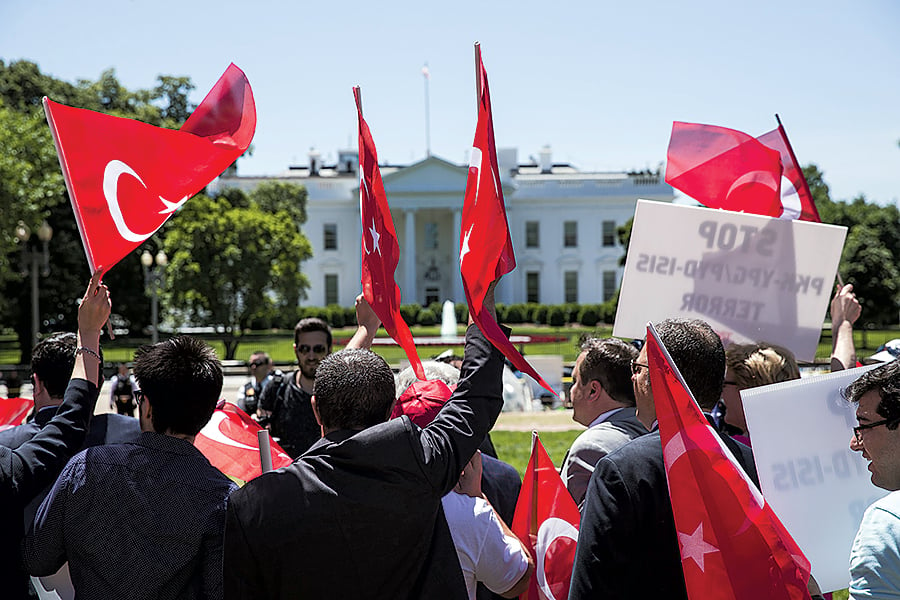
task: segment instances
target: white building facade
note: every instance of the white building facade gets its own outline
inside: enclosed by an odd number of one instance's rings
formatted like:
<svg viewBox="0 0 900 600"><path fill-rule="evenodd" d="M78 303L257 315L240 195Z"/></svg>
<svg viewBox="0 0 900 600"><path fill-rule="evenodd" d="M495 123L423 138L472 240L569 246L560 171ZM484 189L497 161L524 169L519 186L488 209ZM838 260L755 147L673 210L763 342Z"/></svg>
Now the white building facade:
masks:
<svg viewBox="0 0 900 600"><path fill-rule="evenodd" d="M497 290L497 302L559 304L567 302L600 303L612 296L620 283L623 269L618 264L624 250L618 241L616 230L633 216L637 198L671 202L675 193L658 173L582 173L568 165L552 165L548 148L543 149L540 164L518 165L516 149L501 149L498 154L511 237L518 267L502 279ZM433 156L407 166L381 166L382 176L400 248L400 262L396 275L404 303L465 302L459 271L459 239L467 167ZM307 222L301 228L313 247L313 257L301 266L311 284L304 305L317 306L339 304L351 307L361 288L361 231L359 197L358 158L355 151L341 151L337 165L321 168L316 154L310 154L310 165L276 176L244 177L233 174L224 175L210 186L211 192L233 186L248 191L267 180L303 184L308 191Z"/></svg>

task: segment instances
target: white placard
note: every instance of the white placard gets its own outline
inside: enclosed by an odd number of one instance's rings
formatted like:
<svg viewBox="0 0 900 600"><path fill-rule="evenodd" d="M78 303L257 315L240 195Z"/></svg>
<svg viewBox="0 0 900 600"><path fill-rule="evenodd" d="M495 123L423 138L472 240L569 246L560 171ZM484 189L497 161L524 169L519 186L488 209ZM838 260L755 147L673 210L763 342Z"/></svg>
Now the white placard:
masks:
<svg viewBox="0 0 900 600"><path fill-rule="evenodd" d="M849 448L856 407L843 399L839 392L872 366L826 374L742 391L742 399L763 495L811 562L813 574L823 591L843 589L849 585L849 552L865 508L888 492L871 484L866 459Z"/></svg>
<svg viewBox="0 0 900 600"><path fill-rule="evenodd" d="M762 341L780 344L792 350L799 360L813 361L846 233L846 227L770 218L735 212L683 206L638 199L621 288L613 335L621 337L642 338L648 323L675 317L700 318L709 322L726 344Z"/></svg>

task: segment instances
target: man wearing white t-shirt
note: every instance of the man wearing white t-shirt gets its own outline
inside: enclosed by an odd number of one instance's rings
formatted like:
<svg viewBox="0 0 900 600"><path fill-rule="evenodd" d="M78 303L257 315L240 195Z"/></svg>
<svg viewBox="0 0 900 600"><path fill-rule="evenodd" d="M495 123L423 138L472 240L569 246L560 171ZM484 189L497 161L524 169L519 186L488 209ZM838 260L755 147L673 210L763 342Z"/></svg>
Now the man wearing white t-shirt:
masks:
<svg viewBox="0 0 900 600"><path fill-rule="evenodd" d="M469 599L474 600L476 596L476 583L480 582L493 592L505 598L514 598L527 591L529 581L534 569L534 563L527 549L496 513L481 491L482 462L480 452L476 452L464 470L455 489L442 498L442 504L466 584Z"/></svg>
<svg viewBox="0 0 900 600"><path fill-rule="evenodd" d="M856 415L858 422L850 442L851 449L860 452L869 462L872 484L892 492L869 506L865 513L852 547L850 557L850 599L900 597L900 426L900 361L895 360L885 365L866 372L844 391L845 398L857 405Z"/></svg>

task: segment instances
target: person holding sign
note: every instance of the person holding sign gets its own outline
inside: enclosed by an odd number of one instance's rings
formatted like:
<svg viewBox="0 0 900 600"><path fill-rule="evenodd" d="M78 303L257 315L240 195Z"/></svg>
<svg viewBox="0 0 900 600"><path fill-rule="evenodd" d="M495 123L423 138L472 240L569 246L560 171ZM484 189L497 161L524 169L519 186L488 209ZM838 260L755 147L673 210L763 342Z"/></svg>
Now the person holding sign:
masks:
<svg viewBox="0 0 900 600"><path fill-rule="evenodd" d="M850 440L850 448L861 453L869 462L872 484L892 492L868 507L859 528L850 553L850 599L900 597L900 361L895 360L885 365L868 371L844 390L844 397L857 405L856 415L858 423Z"/></svg>

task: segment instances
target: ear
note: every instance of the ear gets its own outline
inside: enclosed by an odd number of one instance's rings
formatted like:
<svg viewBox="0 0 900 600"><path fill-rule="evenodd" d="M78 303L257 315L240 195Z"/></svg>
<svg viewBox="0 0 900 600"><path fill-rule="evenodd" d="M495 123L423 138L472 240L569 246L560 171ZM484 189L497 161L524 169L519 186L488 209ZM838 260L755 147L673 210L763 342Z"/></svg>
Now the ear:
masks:
<svg viewBox="0 0 900 600"><path fill-rule="evenodd" d="M320 427L324 427L322 421L317 404L317 400L315 395L313 395L310 400L312 409L317 422Z"/></svg>
<svg viewBox="0 0 900 600"><path fill-rule="evenodd" d="M32 376L33 378L33 396L36 396L42 392L45 388L39 376L34 372Z"/></svg>
<svg viewBox="0 0 900 600"><path fill-rule="evenodd" d="M604 391L601 384L598 380L595 379L590 381L590 390L589 397L591 401L596 401L600 398Z"/></svg>

